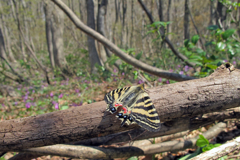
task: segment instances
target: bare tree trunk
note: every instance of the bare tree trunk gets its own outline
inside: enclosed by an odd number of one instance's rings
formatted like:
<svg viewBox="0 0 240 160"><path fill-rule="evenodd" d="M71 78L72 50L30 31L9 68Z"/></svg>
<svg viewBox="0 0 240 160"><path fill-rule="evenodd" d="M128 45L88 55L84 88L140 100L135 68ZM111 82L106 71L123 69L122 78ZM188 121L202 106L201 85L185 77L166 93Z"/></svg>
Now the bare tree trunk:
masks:
<svg viewBox="0 0 240 160"><path fill-rule="evenodd" d="M118 20L120 9L120 2L119 1L121 0L117 1L119 0L115 0L115 22L113 26L113 32L112 37L113 43L116 43L115 38L115 33Z"/></svg>
<svg viewBox="0 0 240 160"><path fill-rule="evenodd" d="M22 13L24 14L20 14L22 15L23 26L22 33L24 29L24 34L23 37L24 35L24 40L26 40L28 44L30 42L29 31L28 27L28 23L26 19L25 13ZM30 6L26 6L26 2L23 0L21 0L22 5L20 6L22 6L21 9L23 10L27 10L31 7Z"/></svg>
<svg viewBox="0 0 240 160"><path fill-rule="evenodd" d="M188 6L189 0L185 0L185 8L184 12L185 10L184 15L184 41L186 39L190 39L189 23L189 11Z"/></svg>
<svg viewBox="0 0 240 160"><path fill-rule="evenodd" d="M126 39L125 30L126 30L125 27L126 29L125 22L126 17L127 5L127 1L126 0L122 0L122 23L121 38L121 46L124 48L126 48Z"/></svg>
<svg viewBox="0 0 240 160"><path fill-rule="evenodd" d="M130 46L134 48L133 43L134 45L133 40L134 25L133 22L134 18L133 20L134 15L133 17L134 11L134 0L132 0L131 3L131 29L130 42Z"/></svg>
<svg viewBox="0 0 240 160"><path fill-rule="evenodd" d="M240 36L240 28L237 26L240 26L240 9L238 6L237 10L236 19L237 23L236 24L238 36ZM240 0L238 0L238 3L240 3Z"/></svg>
<svg viewBox="0 0 240 160"><path fill-rule="evenodd" d="M188 11L190 16L195 29L199 37L200 43L202 47L203 50L205 50L205 47L203 42L202 37L197 27L197 25L196 25L190 10L189 6L187 4Z"/></svg>
<svg viewBox="0 0 240 160"><path fill-rule="evenodd" d="M6 59L7 62L9 62L7 58L6 52L4 39L1 27L0 25L0 55L5 59Z"/></svg>
<svg viewBox="0 0 240 160"><path fill-rule="evenodd" d="M163 1L161 0L159 0L158 13L159 19L160 21L164 21L163 12Z"/></svg>
<svg viewBox="0 0 240 160"><path fill-rule="evenodd" d="M226 19L226 14L225 9L226 9L222 3L218 1L217 3L216 16L216 24L220 27L218 28L224 29L225 29L225 28L224 24L222 24Z"/></svg>
<svg viewBox="0 0 240 160"><path fill-rule="evenodd" d="M167 22L170 22L172 19L172 1L174 0L170 0L168 1L167 16ZM172 27L170 23L168 26L167 24L167 33L171 33L172 31ZM168 37L170 41L171 39L171 34L168 34Z"/></svg>
<svg viewBox="0 0 240 160"><path fill-rule="evenodd" d="M7 25L4 25L4 29L6 40L6 46L9 58L9 61L15 63L17 62L13 54L11 47L11 39L9 38L8 29L6 26Z"/></svg>
<svg viewBox="0 0 240 160"><path fill-rule="evenodd" d="M144 50L146 50L145 47L144 39L145 33L145 29L144 31L145 25L145 14L143 10L142 12L142 16L141 14L142 18L142 19L141 23L142 21L141 26L141 44L142 50L146 51Z"/></svg>
<svg viewBox="0 0 240 160"><path fill-rule="evenodd" d="M163 14L164 5L163 1L164 2L163 0L159 0L159 1L158 5L159 3L158 10L159 21L164 22L165 22ZM162 38L162 43L161 43L164 48L167 46L164 44L167 44L163 42L165 42L165 37L166 35L164 26L161 26L160 29L162 31L163 37L162 35L163 40Z"/></svg>
<svg viewBox="0 0 240 160"><path fill-rule="evenodd" d="M105 37L106 37L105 30L105 18L107 10L108 0L98 0L98 7L97 22L97 31ZM106 53L109 58L112 55L106 47L104 47L105 53L106 56Z"/></svg>
<svg viewBox="0 0 240 160"><path fill-rule="evenodd" d="M88 42L88 46L90 62L91 68L91 72L95 74L97 71L97 67L96 69L95 64L101 65L101 64L96 48L95 43L95 39L91 38L93 37L87 36ZM93 0L86 0L87 10L87 25L91 28L95 30L95 26L94 13L94 7Z"/></svg>
<svg viewBox="0 0 240 160"><path fill-rule="evenodd" d="M1 23L0 27L1 26L0 28L2 28L2 36L5 37L5 41L4 43L6 55L6 61L9 57L9 60L7 61L12 62L16 62L16 61L13 54L11 49L10 46L10 39L8 33L8 26L7 28L5 21L5 17L3 13L1 16L0 25ZM0 10L3 11L2 8L1 3L0 6ZM3 39L4 41L4 38Z"/></svg>
<svg viewBox="0 0 240 160"><path fill-rule="evenodd" d="M47 44L49 55L50 60L52 68L53 70L56 67L55 64L53 50L52 38L52 34L51 30L52 22L51 18L52 8L49 3L48 1L44 1L44 5L45 21L45 28L46 34Z"/></svg>
<svg viewBox="0 0 240 160"><path fill-rule="evenodd" d="M215 24L214 21L215 14L214 9L215 8L214 5L214 1L213 0L209 0L210 2L210 18L209 25L214 25Z"/></svg>
<svg viewBox="0 0 240 160"><path fill-rule="evenodd" d="M24 46L24 42L23 38L25 38L20 35L22 34L20 30L21 30L21 26L19 16L19 7L18 3L14 0L11 0L11 4L13 1L14 5L12 3L12 11L14 16L14 20L15 19L17 23L19 36L19 41L21 42L19 42L22 55L23 55L23 59L26 63L27 61L27 57Z"/></svg>
<svg viewBox="0 0 240 160"><path fill-rule="evenodd" d="M52 35L53 50L54 56L55 65L60 68L63 74L72 75L72 72L69 70L65 57L63 38L64 20L64 13L58 8L54 5L53 5L54 7L52 11L52 17L53 15L52 21L53 19L51 27Z"/></svg>
<svg viewBox="0 0 240 160"><path fill-rule="evenodd" d="M79 7L80 19L83 20L83 14L81 8L82 2L81 4L82 0L79 0Z"/></svg>

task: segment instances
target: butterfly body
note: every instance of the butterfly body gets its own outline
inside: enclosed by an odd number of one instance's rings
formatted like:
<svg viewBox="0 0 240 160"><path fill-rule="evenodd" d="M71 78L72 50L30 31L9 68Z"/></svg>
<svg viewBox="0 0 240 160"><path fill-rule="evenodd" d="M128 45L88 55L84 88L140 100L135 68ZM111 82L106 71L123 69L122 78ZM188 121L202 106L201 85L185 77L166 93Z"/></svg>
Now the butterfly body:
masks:
<svg viewBox="0 0 240 160"><path fill-rule="evenodd" d="M106 110L111 112L112 114L117 112L119 106L120 108L121 106L121 111L120 111L115 115L122 121L121 125L122 127L125 123L129 125L135 123L136 123L142 127L150 131L158 131L160 128L160 122L158 114L148 94L145 92L143 83L141 85L129 87L126 87L119 89L114 90L107 93L104 98L107 104L107 108Z"/></svg>

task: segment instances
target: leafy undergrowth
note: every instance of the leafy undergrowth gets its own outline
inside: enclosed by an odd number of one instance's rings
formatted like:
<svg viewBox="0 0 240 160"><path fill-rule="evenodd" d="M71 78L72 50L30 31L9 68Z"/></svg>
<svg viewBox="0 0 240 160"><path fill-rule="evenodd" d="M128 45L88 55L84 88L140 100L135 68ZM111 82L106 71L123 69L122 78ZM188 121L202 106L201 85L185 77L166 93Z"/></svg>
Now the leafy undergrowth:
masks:
<svg viewBox="0 0 240 160"><path fill-rule="evenodd" d="M62 81L55 81L53 85L49 85L45 83L42 83L41 86L30 86L26 87L20 85L15 87L17 88L16 92L18 92L20 96L16 97L0 97L0 106L1 112L0 114L1 120L6 120L20 118L25 117L47 113L59 110L63 110L72 107L76 107L87 104L103 100L105 93L109 90L119 87L119 81L112 82L110 85L105 82L100 83L87 80L83 78L74 78L74 79ZM125 77L117 77L120 80Z"/></svg>

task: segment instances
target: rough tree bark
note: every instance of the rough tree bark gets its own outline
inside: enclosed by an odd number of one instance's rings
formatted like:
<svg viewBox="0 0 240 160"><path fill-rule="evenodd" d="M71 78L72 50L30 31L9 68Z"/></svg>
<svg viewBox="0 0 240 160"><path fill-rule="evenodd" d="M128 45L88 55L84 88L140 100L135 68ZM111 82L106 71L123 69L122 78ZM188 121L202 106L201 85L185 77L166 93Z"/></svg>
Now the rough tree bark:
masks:
<svg viewBox="0 0 240 160"><path fill-rule="evenodd" d="M76 15L60 0L51 0L60 7L68 16L76 26L76 27L80 29L87 34L93 37L107 47L111 51L121 58L121 59L134 66L137 68L138 68L149 73L157 76L174 80L179 81L194 79L193 77L189 77L187 76L169 72L169 71L162 70L155 67L153 67L140 61L125 53L110 41L103 36L92 29L88 27L80 21Z"/></svg>
<svg viewBox="0 0 240 160"><path fill-rule="evenodd" d="M106 102L98 102L87 105L56 112L41 115L18 119L8 120L0 122L0 150L3 151L19 150L33 147L37 147L62 143L66 143L97 137L100 133L102 136L132 129L141 128L137 125L133 125L120 127L120 121L113 115L105 111L106 107ZM155 106L162 122L168 121L183 117L192 117L197 115L226 109L236 107L240 105L240 70L236 69L228 63L221 66L211 75L205 78L182 82L156 87L149 90L149 95Z"/></svg>

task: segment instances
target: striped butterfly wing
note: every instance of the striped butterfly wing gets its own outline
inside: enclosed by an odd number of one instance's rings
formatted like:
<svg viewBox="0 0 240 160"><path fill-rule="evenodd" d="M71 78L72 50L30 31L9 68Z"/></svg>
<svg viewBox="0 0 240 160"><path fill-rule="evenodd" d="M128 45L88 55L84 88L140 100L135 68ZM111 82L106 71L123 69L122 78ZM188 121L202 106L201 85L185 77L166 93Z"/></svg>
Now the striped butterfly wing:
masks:
<svg viewBox="0 0 240 160"><path fill-rule="evenodd" d="M117 110L118 109L114 106L116 101L117 100L127 92L129 92L127 91L131 88L129 87L123 87L125 88L117 89L113 90L109 92L105 95L104 99L107 104L107 106L106 110L111 112L112 114L116 112Z"/></svg>
<svg viewBox="0 0 240 160"><path fill-rule="evenodd" d="M152 132L156 132L160 130L160 120L157 112L149 96L146 92L143 92L136 97L132 99L128 102L127 106L123 106L123 110L120 111L116 116L122 121L121 125L122 127L125 123L129 125L135 123L136 123L142 127Z"/></svg>
<svg viewBox="0 0 240 160"><path fill-rule="evenodd" d="M159 117L155 107L154 106L149 96L146 92L145 92L140 95L137 101L131 110L131 112L130 116L137 124L146 129L152 132L154 132L159 131L161 126Z"/></svg>
<svg viewBox="0 0 240 160"><path fill-rule="evenodd" d="M134 99L139 96L138 95L144 91L144 86L142 83L141 85L129 87L126 87L119 89L114 90L109 92L105 95L104 100L106 101L107 105L107 106L106 110L111 112L112 114L116 112L118 107L120 106L124 106L128 104L129 103L131 103L133 99Z"/></svg>

